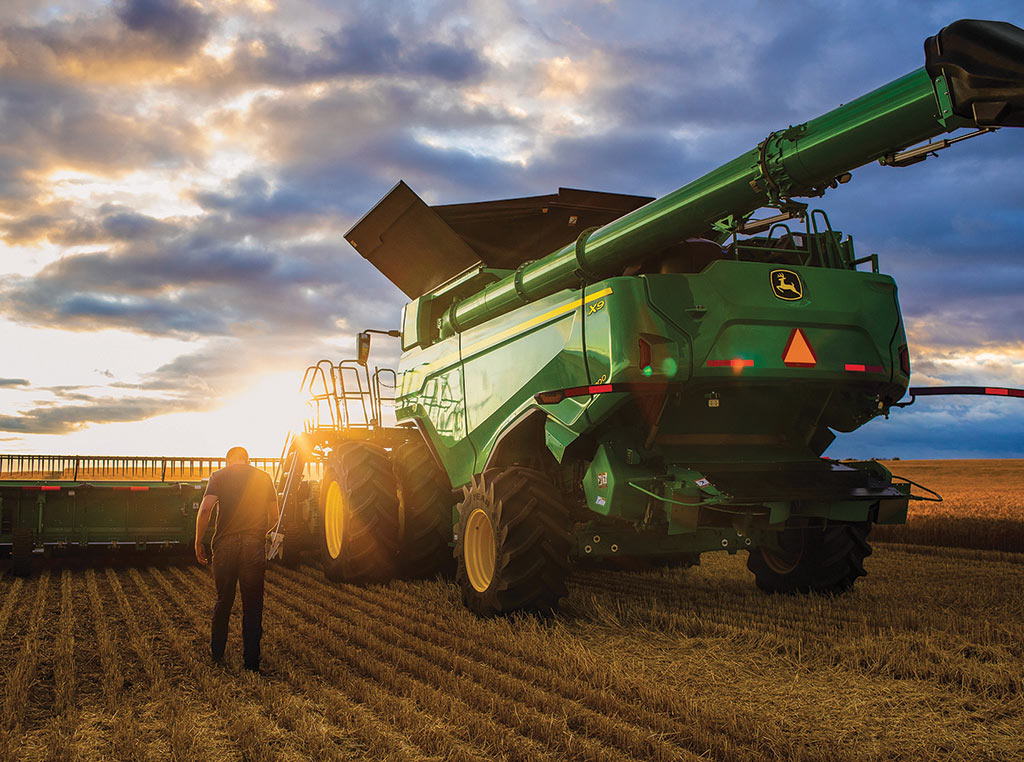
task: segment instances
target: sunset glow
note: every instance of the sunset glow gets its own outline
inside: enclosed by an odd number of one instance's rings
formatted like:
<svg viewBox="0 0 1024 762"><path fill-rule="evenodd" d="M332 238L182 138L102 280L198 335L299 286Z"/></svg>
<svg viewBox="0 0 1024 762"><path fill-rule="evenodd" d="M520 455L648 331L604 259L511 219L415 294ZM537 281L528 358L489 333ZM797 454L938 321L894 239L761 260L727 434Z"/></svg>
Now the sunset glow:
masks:
<svg viewBox="0 0 1024 762"><path fill-rule="evenodd" d="M300 0L73 0L59 6L27 0L0 7L0 337L8 350L0 376L0 451L218 455L238 440L263 457L277 455L285 435L303 417L296 390L307 364L353 356L355 330L397 327L404 296L344 242L344 232L401 178L432 204L544 194L565 187L657 196L664 194L757 145L769 132L812 117L922 65L921 42L951 20L980 13L968 2L889 8L884 26L870 7L821 5L781 14L773 5L725 1L708 10L670 2L642 4L574 0L567 4L422 2L351 5ZM898 282L910 343L914 384L974 384L1024 387L1024 264L1021 259L1023 131L1006 129L905 170L868 166L821 202L836 227L854 236L861 256L874 252ZM836 440L831 456L1024 456L1024 404L932 399ZM1017 3L994 2L982 14L1024 26L1024 12ZM395 364L397 343L375 343L374 362ZM995 418L1003 423L996 434L975 422Z"/></svg>

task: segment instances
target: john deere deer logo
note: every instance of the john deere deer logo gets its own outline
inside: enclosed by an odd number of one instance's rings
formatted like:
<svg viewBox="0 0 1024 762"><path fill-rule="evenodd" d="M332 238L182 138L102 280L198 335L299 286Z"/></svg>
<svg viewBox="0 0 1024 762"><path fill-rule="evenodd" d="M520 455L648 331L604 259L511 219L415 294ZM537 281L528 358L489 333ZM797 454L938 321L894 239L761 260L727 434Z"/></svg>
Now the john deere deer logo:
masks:
<svg viewBox="0 0 1024 762"><path fill-rule="evenodd" d="M788 270L773 270L770 274L770 279L773 292L776 297L785 300L798 300L802 298L803 294L803 289L801 281L799 277L795 272Z"/></svg>

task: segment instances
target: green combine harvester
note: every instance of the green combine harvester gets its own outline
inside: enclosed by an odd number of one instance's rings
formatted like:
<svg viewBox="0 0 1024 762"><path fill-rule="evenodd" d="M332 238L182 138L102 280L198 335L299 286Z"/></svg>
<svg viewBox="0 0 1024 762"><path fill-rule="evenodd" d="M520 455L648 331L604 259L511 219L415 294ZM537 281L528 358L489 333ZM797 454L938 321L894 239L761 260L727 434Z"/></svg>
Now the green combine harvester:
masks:
<svg viewBox="0 0 1024 762"><path fill-rule="evenodd" d="M862 577L872 523L905 523L912 487L875 462L840 462L820 457L835 437L907 403L910 358L893 279L880 273L877 255L857 257L851 239L834 230L824 212L799 201L848 182L854 169L871 162L904 168L958 142L1002 127L1024 126L1024 30L1002 22L962 20L925 41L925 66L809 122L770 133L757 147L660 199L568 189L546 196L430 207L401 182L347 233L348 242L409 297L398 332L403 351L398 370L368 369L370 331L358 335L358 359L310 366L303 381L314 411L303 433L287 441L277 474L282 507L275 550L287 564L318 548L328 579L359 584L456 572L466 606L481 614L554 610L564 595L571 560L624 566L697 563L702 552L745 550L758 587L767 591L839 593ZM910 394L973 393L1023 397L1021 390L931 387ZM45 535L45 513L41 507L35 537ZM393 403L398 425L383 424Z"/></svg>
<svg viewBox="0 0 1024 762"><path fill-rule="evenodd" d="M925 66L813 120L773 132L753 149L660 199L563 189L551 196L429 207L401 182L346 234L351 245L411 298L402 316L397 419L406 430L401 450L351 443L328 455L320 530L328 576L351 581L385 580L406 557L436 559L434 569L417 563L418 572L443 571L451 542L465 605L480 614L555 608L563 596L570 558L692 563L704 552L745 550L758 586L767 591L842 592L863 575L872 523L905 523L911 487L874 462L839 462L820 457L838 432L850 432L901 403L910 379L909 354L893 279L879 272L877 256L857 258L852 240L832 228L825 213L797 201L849 182L852 170L871 161L902 168L966 138L1006 126L1024 126L1024 30L1002 22L964 20L953 23L925 42ZM926 143L963 128L972 132ZM373 472L375 490L362 483Z"/></svg>

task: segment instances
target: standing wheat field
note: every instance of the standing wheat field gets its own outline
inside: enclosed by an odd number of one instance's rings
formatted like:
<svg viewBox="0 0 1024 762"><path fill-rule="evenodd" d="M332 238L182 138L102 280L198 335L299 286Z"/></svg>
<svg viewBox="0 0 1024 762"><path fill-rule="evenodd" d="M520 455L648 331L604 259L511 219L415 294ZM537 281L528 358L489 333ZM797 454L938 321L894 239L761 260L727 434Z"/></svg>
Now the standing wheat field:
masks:
<svg viewBox="0 0 1024 762"><path fill-rule="evenodd" d="M208 622L214 596L209 572L191 563L63 568L56 561L30 579L0 578L0 665L4 703L0 729L0 759L39 760L697 760L1022 759L1024 746L1024 553L883 543L867 561L868 576L844 597L767 596L757 591L740 555L707 554L698 568L629 572L577 568L558 617L480 620L462 608L454 585L441 580L363 588L327 583L317 567L271 568L267 578L263 676L248 675L240 667L237 609L225 665L212 667L207 656ZM995 508L1012 499L1013 463L987 480L1005 491L988 498Z"/></svg>

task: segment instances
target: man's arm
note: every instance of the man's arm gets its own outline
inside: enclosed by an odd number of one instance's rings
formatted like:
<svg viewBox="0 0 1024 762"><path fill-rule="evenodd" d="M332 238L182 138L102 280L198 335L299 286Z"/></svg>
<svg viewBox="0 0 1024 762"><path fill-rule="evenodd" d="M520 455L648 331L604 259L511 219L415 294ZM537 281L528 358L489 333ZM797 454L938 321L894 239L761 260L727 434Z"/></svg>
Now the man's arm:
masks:
<svg viewBox="0 0 1024 762"><path fill-rule="evenodd" d="M196 517L195 548L195 554L198 562L205 565L209 562L202 540L207 530L212 514L214 508L217 503L217 498L215 495L205 494Z"/></svg>

